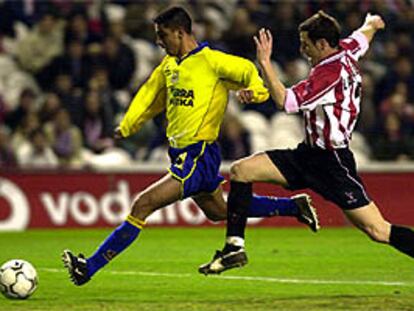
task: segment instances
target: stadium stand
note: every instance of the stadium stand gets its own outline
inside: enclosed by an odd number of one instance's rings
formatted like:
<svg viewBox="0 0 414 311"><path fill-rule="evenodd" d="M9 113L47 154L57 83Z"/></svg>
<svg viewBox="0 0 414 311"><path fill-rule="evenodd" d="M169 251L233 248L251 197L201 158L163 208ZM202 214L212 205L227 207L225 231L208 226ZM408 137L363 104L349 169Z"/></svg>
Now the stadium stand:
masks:
<svg viewBox="0 0 414 311"><path fill-rule="evenodd" d="M36 1L30 8L22 1L1 1L0 7L0 113L2 150L0 154L0 166L28 166L27 155L35 146L35 141L43 146L52 167L78 168L94 166L121 165L150 160L165 161L166 140L161 135L164 125L162 121L149 125L140 133L124 142L114 142L111 133L138 87L164 54L154 44L151 20L160 9L178 1L78 1ZM321 7L341 21L344 36L361 23L365 12L379 13L389 22L387 31L380 33L371 51L362 62L364 73L364 93L361 116L352 147L361 163L378 160L409 161L414 159L414 14L413 3L409 1L301 1L297 3L282 1L233 1L199 1L183 2L195 18L195 32L199 41L208 41L212 47L253 59L255 58L252 36L262 26L270 27L275 35L274 63L286 83L292 85L308 74L309 67L299 54L299 38L295 35L298 23ZM271 101L254 107L229 109L228 123L220 142L234 146L238 152L225 151L225 159L230 160L258 151L278 147L292 147L302 139L298 117L287 117L275 109ZM36 166L45 166L45 161L38 160ZM12 148L6 148L4 141L10 142ZM270 129L272 133L271 138L264 135Z"/></svg>

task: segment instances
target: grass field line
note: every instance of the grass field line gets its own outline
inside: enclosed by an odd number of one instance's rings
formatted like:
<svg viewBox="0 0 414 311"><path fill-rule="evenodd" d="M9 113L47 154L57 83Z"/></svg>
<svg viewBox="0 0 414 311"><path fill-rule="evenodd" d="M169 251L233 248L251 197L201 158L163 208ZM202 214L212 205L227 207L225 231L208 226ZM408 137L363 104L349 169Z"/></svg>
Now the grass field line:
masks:
<svg viewBox="0 0 414 311"><path fill-rule="evenodd" d="M363 285L386 286L414 286L414 282L392 281L353 280L333 280L311 279L281 278L257 276L226 276L222 275L218 276L209 276L207 277L216 279L225 280L252 281L259 282L300 284L323 285ZM187 273L169 273L155 272L133 271L108 271L106 272L115 275L151 276L154 277L181 278L193 278L200 275ZM38 270L53 273L66 273L65 269L47 268L41 268Z"/></svg>

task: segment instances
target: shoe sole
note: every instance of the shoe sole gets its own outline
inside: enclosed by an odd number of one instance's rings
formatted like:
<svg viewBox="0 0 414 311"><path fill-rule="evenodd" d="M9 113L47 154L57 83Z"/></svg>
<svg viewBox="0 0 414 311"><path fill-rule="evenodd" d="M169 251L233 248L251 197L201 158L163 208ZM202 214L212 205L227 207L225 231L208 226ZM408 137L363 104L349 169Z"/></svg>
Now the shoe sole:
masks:
<svg viewBox="0 0 414 311"><path fill-rule="evenodd" d="M73 268L70 252L69 250L64 250L62 255L61 258L64 266L67 270L69 274L70 279L75 285L79 286L79 285L74 276L72 270L73 272Z"/></svg>
<svg viewBox="0 0 414 311"><path fill-rule="evenodd" d="M321 229L320 228L318 216L316 212L316 210L312 205L312 200L310 196L308 195L307 194L305 198L306 198L308 210L312 216L312 218L314 222L312 226L311 225L311 230L314 232L316 232Z"/></svg>
<svg viewBox="0 0 414 311"><path fill-rule="evenodd" d="M68 250L64 250L61 257L63 263L66 269L67 268L68 270L72 270L73 268L71 262L71 255L70 257L69 252Z"/></svg>

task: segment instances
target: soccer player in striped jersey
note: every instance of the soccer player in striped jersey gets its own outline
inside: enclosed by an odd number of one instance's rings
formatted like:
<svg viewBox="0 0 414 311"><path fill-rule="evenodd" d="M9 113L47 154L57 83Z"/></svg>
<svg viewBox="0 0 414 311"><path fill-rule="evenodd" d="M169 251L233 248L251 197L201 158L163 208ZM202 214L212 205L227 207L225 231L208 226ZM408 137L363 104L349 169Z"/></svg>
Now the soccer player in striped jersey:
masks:
<svg viewBox="0 0 414 311"><path fill-rule="evenodd" d="M86 258L82 255L76 256L69 250L65 250L62 258L73 282L77 285L86 284L94 274L125 249L135 240L145 224L145 219L156 210L175 202L189 197L193 198L209 219L214 221L226 219L227 213L221 185L223 178L219 173L221 160L220 151L216 141L227 103L229 90L247 90L251 96L249 102L259 103L264 101L270 96L254 64L245 59L210 49L206 43L198 44L191 32L191 18L183 8L174 7L162 13L154 20L158 44L165 49L167 54L145 83L139 89L115 134L119 138L126 137L138 131L143 123L165 110L168 123L167 134L170 146L169 151L171 162L167 175L148 187L137 196L132 204L130 215L103 243L91 257ZM307 195L300 195L290 198L281 198L254 196L247 216L262 217L277 215L295 217L316 232L319 227L318 220Z"/></svg>
<svg viewBox="0 0 414 311"><path fill-rule="evenodd" d="M289 113L299 112L303 115L306 135L305 141L292 150L272 150L254 155L235 162L231 168L231 189L228 201L228 216L226 242L223 250L217 252L212 261L199 267L199 273L210 274L219 273L228 269L242 266L248 262L244 247L244 232L246 224L247 209L252 199L252 182L271 182L293 190L309 188L318 193L341 208L348 219L374 241L387 244L414 258L414 233L411 229L391 224L385 220L374 202L368 195L361 179L357 173L353 155L348 146L360 110L361 94L361 73L357 62L367 51L370 43L377 31L386 27L380 16L367 14L364 24L347 38L339 40L340 30L338 22L332 17L320 11L299 25L301 51L310 61L312 68L308 78L289 88L285 88L271 65L272 36L269 30L261 29L258 36L254 38L257 50L257 58L272 97L280 108ZM241 95L242 100L248 101L250 96L249 92L243 91Z"/></svg>

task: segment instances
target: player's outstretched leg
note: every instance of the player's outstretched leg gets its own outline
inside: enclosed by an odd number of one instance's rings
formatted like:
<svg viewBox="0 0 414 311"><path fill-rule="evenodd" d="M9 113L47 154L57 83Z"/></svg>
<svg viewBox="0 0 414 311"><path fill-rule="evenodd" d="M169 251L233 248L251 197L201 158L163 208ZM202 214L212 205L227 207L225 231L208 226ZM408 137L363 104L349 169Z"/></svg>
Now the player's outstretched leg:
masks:
<svg viewBox="0 0 414 311"><path fill-rule="evenodd" d="M73 283L79 286L84 284L90 280L94 274L106 265L117 255L123 251L137 238L145 223L145 222L131 215L129 215L126 220L111 233L91 257L86 259L82 254L75 256L71 251L67 250L63 251L62 260L66 268Z"/></svg>
<svg viewBox="0 0 414 311"><path fill-rule="evenodd" d="M277 216L296 217L298 221L307 225L313 232L317 232L320 228L318 217L316 211L313 207L311 197L308 195L303 193L290 197L281 197L263 196L253 195L250 201L247 212L247 217L266 217Z"/></svg>
<svg viewBox="0 0 414 311"><path fill-rule="evenodd" d="M414 231L409 228L389 223L389 222L385 220L374 202L370 202L368 205L358 208L350 210L346 210L345 213L349 220L357 227L367 234L373 241L389 244L399 251L413 258L414 258Z"/></svg>
<svg viewBox="0 0 414 311"><path fill-rule="evenodd" d="M75 256L69 251L65 251L63 255L63 261L75 285L82 285L88 281L100 270L116 257L129 247L138 237L145 224L145 219L157 209L177 201L181 196L181 183L168 174L159 180L140 193L135 199L132 205L131 213L128 215L126 220L122 223L109 235L92 255L84 260L83 256ZM84 262L86 260L86 267Z"/></svg>

